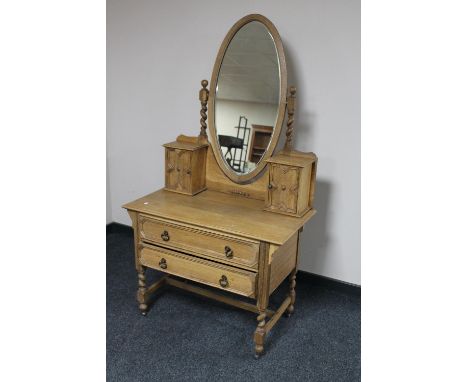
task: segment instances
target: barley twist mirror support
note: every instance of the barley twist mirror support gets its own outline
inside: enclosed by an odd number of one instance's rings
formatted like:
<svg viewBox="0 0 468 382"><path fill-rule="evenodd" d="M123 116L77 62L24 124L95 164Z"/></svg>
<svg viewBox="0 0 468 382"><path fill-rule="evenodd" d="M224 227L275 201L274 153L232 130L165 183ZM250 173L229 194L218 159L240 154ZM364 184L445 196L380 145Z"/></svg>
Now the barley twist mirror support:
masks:
<svg viewBox="0 0 468 382"><path fill-rule="evenodd" d="M207 124L206 122L207 118L207 104L209 96L209 90L207 89L208 83L209 82L205 79L201 81L202 88L199 93L199 98L201 105L200 115L201 115L200 123L201 125L200 134L200 138L203 139L207 139L207 132L206 134Z"/></svg>

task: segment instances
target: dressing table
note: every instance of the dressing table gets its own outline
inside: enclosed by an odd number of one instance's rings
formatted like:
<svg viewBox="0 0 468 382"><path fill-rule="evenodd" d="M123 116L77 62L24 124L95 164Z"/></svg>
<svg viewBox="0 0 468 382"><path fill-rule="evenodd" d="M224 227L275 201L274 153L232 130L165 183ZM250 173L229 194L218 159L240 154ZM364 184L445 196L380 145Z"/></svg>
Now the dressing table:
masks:
<svg viewBox="0 0 468 382"><path fill-rule="evenodd" d="M134 231L135 264L138 275L137 301L142 314L147 315L149 296L164 286L176 287L256 313L257 324L253 335L256 359L263 353L266 335L283 315L291 315L294 310L299 238L302 228L315 213L313 206L317 160L315 154L296 151L292 147L296 90L293 86L287 89L286 63L281 39L274 25L262 15L248 15L237 22L229 31L222 44L215 62L209 90L207 81L203 79L199 97L201 104L200 132L198 136L180 136L173 142L165 144L165 188L124 205L130 215ZM267 140L261 147L248 147L252 142L246 134L239 135L235 127L241 116L246 119L245 131L250 133L253 125L273 126ZM269 297L284 280L289 277L289 291L280 306L273 310L269 305ZM238 149L233 149L231 159L227 161L217 135L236 137L244 142ZM147 285L145 274L147 268L164 272L164 276L152 285ZM285 143L283 149L275 152L287 112ZM248 153L254 149L260 152L261 159L254 163L250 162ZM219 289L230 293L217 293Z"/></svg>

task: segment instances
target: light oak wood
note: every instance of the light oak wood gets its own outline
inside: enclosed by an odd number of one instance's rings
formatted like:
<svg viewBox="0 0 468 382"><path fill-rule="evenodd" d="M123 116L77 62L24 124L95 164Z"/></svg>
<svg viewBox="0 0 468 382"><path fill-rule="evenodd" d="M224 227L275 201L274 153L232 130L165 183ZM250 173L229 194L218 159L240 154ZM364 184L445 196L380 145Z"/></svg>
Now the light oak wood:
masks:
<svg viewBox="0 0 468 382"><path fill-rule="evenodd" d="M174 249L189 252L198 256L216 260L231 265L257 270L259 247L259 242L247 239L243 239L230 235L221 235L209 230L201 230L189 225L170 222L166 220L156 219L150 217L146 215L140 215L139 220L139 233L143 241L152 243Z"/></svg>
<svg viewBox="0 0 468 382"><path fill-rule="evenodd" d="M146 315L148 306L146 302L147 300L146 280L145 273L146 267L142 266L140 266L138 272L138 285L137 300L139 303L139 308L141 312L142 315Z"/></svg>
<svg viewBox="0 0 468 382"><path fill-rule="evenodd" d="M261 15L248 15L235 24L224 40L217 57L209 91L207 81L203 79L199 97L201 107L200 132L198 136L179 135L175 141L165 145L165 188L152 193L124 205L130 215L134 232L135 263L138 279L137 301L140 312L147 315L149 297L166 286L175 287L240 308L257 314L257 324L253 337L257 359L265 350L266 336L285 312L289 315L294 311L296 278L298 261L299 235L304 225L315 213L313 206L317 165L317 156L312 153L303 153L292 149L296 90L290 87L287 103L288 115L285 149L273 156L280 132L286 107L286 67L283 49L279 35L272 23ZM213 112L207 113L207 102L213 111L215 88L224 52L235 33L244 25L252 21L260 21L268 28L278 49L281 73L281 97L277 123L272 134L272 140L262 160L254 171L245 175L236 174L227 167L222 159L217 141ZM289 292L277 309L270 309L270 296L289 275ZM149 268L165 272L165 276L148 287L145 272ZM201 287L203 285L230 292L221 294ZM236 295L255 299L255 304L236 299ZM206 128L207 116L212 145L208 143ZM185 281L176 280L171 275L179 277Z"/></svg>
<svg viewBox="0 0 468 382"><path fill-rule="evenodd" d="M304 153L294 150L289 151L282 151L267 160L269 167L269 177L268 194L265 207L266 211L301 217L313 208L313 203L315 187L316 168L317 158L314 153Z"/></svg>
<svg viewBox="0 0 468 382"><path fill-rule="evenodd" d="M167 277L165 280L166 284L209 298L239 308L246 310L251 312L258 313L258 309L256 305L240 300L235 299L228 296L222 295L203 288L198 287L194 285ZM268 317L271 317L276 313L268 308L265 312Z"/></svg>
<svg viewBox="0 0 468 382"><path fill-rule="evenodd" d="M278 113L270 144L263 157L254 170L245 174L239 174L234 171L227 165L222 157L217 137L214 114L213 112L209 112L208 117L208 124L210 135L210 141L214 147L213 151L218 165L227 177L236 183L243 184L251 182L265 169L266 164L265 160L271 156L275 148L281 133L286 106L287 78L286 61L282 42L279 33L273 23L264 16L257 14L252 14L244 17L234 24L227 34L222 43L215 62L212 74L210 86L209 110L214 110L216 88L220 69L226 51L232 39L239 29L249 22L256 21L262 23L268 30L274 41L277 50L280 76L280 89L279 96Z"/></svg>
<svg viewBox="0 0 468 382"><path fill-rule="evenodd" d="M266 326L266 314L265 312L268 306L270 293L269 289L270 281L269 245L266 243L262 243L260 250L258 283L257 288L257 306L260 314L257 317L257 327L254 333L255 353L255 357L257 358L264 352L264 344L266 333L265 324Z"/></svg>
<svg viewBox="0 0 468 382"><path fill-rule="evenodd" d="M233 181L228 177L225 174L219 167L218 162L216 161L211 144L208 150L207 157L206 184L208 189L242 197L264 201L267 195L268 177L268 172L264 172L258 176L258 178L253 182L245 184L239 184Z"/></svg>
<svg viewBox="0 0 468 382"><path fill-rule="evenodd" d="M295 285L296 287L296 276L298 268L299 256L299 242L300 236L303 230L303 228L302 228L298 231L297 235L297 239L296 252L295 261L296 263L294 268L291 272L289 279L289 296L291 301L290 302L289 306L287 307L288 313L288 318L292 314L294 310L294 306L296 298Z"/></svg>
<svg viewBox="0 0 468 382"><path fill-rule="evenodd" d="M135 267L138 273L141 267L138 257L138 249L139 237L136 233L134 236L134 255ZM132 223L132 227L135 233L139 232L138 231L138 215L135 211L129 210L127 211L131 219Z"/></svg>
<svg viewBox="0 0 468 382"><path fill-rule="evenodd" d="M171 191L184 194L193 195L198 193L206 189L206 158L208 145L202 142L192 143L188 140L189 137L181 136L176 141L163 145L165 148L165 189Z"/></svg>
<svg viewBox="0 0 468 382"><path fill-rule="evenodd" d="M292 236L315 214L316 210L311 210L299 218L264 212L264 201L245 198L207 190L194 196L190 196L159 190L122 206L129 210L160 218L166 219L170 221L188 224L222 233L226 233L243 238L267 242L277 245L282 245Z"/></svg>
<svg viewBox="0 0 468 382"><path fill-rule="evenodd" d="M287 99L287 106L288 118L287 123L286 138L284 147L284 151L288 151L292 150L292 142L294 126L294 116L296 108L296 89L293 85L289 89L289 93Z"/></svg>
<svg viewBox="0 0 468 382"><path fill-rule="evenodd" d="M289 295L282 303L275 313L271 318L271 320L267 322L264 329L266 333L268 333L291 304L291 298Z"/></svg>
<svg viewBox="0 0 468 382"><path fill-rule="evenodd" d="M187 255L161 247L151 246L142 244L140 247L140 253L139 257L142 265L168 273L232 292L251 298L255 298L256 292L255 284L257 276L255 272L250 272L220 264L210 261ZM222 280L226 280L225 284Z"/></svg>
<svg viewBox="0 0 468 382"><path fill-rule="evenodd" d="M154 294L157 290L161 289L163 286L167 284L167 279L168 279L167 275L161 278L146 289L145 294L145 299L147 299L150 295Z"/></svg>
<svg viewBox="0 0 468 382"><path fill-rule="evenodd" d="M199 98L201 105L200 117L201 116L200 122L201 126L200 133L200 137L203 138L207 139L207 135L206 130L207 126L206 122L207 118L207 104L209 96L209 91L207 90L208 82L207 80L202 80L201 82L202 88L199 93Z"/></svg>
<svg viewBox="0 0 468 382"><path fill-rule="evenodd" d="M298 239L298 233L295 233L283 246L277 247L278 249L272 254L270 262L271 271L270 282L269 288L270 294L274 292L281 283L291 272L296 266L296 259Z"/></svg>

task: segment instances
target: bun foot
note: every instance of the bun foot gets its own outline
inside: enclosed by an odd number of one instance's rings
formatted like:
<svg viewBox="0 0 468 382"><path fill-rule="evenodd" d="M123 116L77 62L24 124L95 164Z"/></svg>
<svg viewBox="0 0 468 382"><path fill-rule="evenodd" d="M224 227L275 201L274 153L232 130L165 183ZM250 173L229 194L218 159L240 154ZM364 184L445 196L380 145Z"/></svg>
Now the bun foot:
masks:
<svg viewBox="0 0 468 382"><path fill-rule="evenodd" d="M288 307L286 311L286 315L288 318L293 314L294 310L294 306L292 305L288 306Z"/></svg>

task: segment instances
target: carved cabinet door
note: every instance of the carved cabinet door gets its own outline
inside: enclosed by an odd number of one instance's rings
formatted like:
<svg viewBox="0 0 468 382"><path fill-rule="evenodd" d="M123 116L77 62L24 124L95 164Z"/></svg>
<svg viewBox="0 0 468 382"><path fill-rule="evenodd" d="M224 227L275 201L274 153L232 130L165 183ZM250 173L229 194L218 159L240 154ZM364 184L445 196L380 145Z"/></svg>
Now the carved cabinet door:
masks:
<svg viewBox="0 0 468 382"><path fill-rule="evenodd" d="M269 190L269 203L271 208L280 210L281 211L289 213L297 213L297 202L299 179L300 172L299 168L277 164L272 164L270 172L270 180L268 188Z"/></svg>
<svg viewBox="0 0 468 382"><path fill-rule="evenodd" d="M176 170L178 175L178 181L177 188L182 191L191 192L191 152L184 150L176 150L177 154L177 166Z"/></svg>
<svg viewBox="0 0 468 382"><path fill-rule="evenodd" d="M172 149L166 149L166 186L167 188L183 192L191 192L191 152L186 150Z"/></svg>
<svg viewBox="0 0 468 382"><path fill-rule="evenodd" d="M175 149L166 149L166 187L172 189L176 189L177 187L178 179L178 175L176 170L177 164L177 154Z"/></svg>

